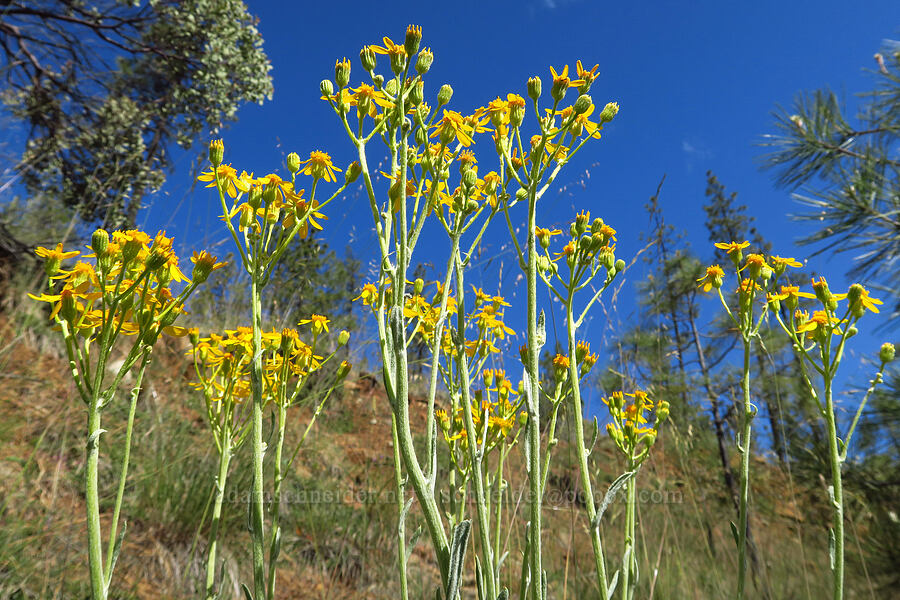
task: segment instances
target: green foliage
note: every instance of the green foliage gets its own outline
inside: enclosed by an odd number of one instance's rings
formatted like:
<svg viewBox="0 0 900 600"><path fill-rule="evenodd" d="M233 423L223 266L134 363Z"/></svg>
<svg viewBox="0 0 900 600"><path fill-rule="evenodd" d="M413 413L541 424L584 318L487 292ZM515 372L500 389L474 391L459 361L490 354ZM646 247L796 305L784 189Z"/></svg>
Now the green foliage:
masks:
<svg viewBox="0 0 900 600"><path fill-rule="evenodd" d="M823 243L819 251L856 252L852 275L874 277L894 298L893 322L900 316L900 270L897 266L900 255L900 163L895 152L900 138L900 45L891 41L882 53L876 54L878 69L874 74L876 81L872 90L862 93L857 118L847 117L848 110L832 91L824 89L799 94L790 109L778 107L774 114L777 133L765 136L762 145L772 151L764 157L764 167L776 170L776 182L783 186L803 189L794 197L810 209L794 218L814 225L815 231L800 241L807 244Z"/></svg>
<svg viewBox="0 0 900 600"><path fill-rule="evenodd" d="M241 0L152 0L127 3L109 0L87 5L79 2L18 0L4 3L0 43L0 62L7 85L2 99L15 118L21 120L28 141L16 167L31 193L43 192L56 197L86 221L97 221L110 230L134 224L143 197L163 185L172 143L188 149L193 139L219 129L225 121L234 120L241 102L261 102L272 95L270 68L255 21Z"/></svg>

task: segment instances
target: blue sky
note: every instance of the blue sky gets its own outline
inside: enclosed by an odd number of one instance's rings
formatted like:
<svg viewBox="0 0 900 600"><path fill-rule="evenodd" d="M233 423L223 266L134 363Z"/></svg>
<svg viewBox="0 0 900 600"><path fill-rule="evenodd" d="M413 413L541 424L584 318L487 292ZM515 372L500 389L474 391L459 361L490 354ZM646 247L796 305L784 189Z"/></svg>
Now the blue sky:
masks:
<svg viewBox="0 0 900 600"><path fill-rule="evenodd" d="M685 231L698 254L709 257L703 209L706 170L712 169L730 192L735 190L779 255L802 256L810 251L793 246L804 230L787 215L801 208L791 200L789 191L774 188L771 174L759 171L760 136L773 131L771 112L776 104L789 105L797 92L828 86L853 103L853 94L870 88L872 80L862 69L875 67L872 57L885 39L900 39L900 5L896 2L693 2L619 3L564 0L509 2L400 3L382 2L251 2L273 67L275 94L271 102L243 107L238 122L224 131L227 163L257 173L283 170L283 157L293 150L304 156L316 149L328 151L340 166L352 160L351 147L329 106L318 99L318 81L333 76L334 60L347 55L353 62L352 86L360 82L359 50L363 44L379 43L384 34L400 42L408 22L423 26L423 45L432 48L436 59L426 82L426 98L446 82L456 90L450 107L465 114L510 91L525 95L525 79L539 74L549 89L549 66L599 63L600 78L590 91L596 105L617 100L622 110L599 140L568 165L542 205L539 223L562 224L584 207L619 229L618 255L628 260L640 247L639 235L648 228L643 206L665 173L661 202L668 221ZM194 248L204 239L223 240L217 198L200 187L187 193L195 152L183 157L145 216L148 228L165 227ZM352 193L330 208L324 239L339 252L347 243L365 263L376 250L365 199ZM815 259L810 264L840 287L850 258L842 255L835 260ZM629 319L634 301L627 292L619 306L619 319ZM644 276L636 269L628 273L627 291ZM483 171L493 168L488 153L480 157Z"/></svg>

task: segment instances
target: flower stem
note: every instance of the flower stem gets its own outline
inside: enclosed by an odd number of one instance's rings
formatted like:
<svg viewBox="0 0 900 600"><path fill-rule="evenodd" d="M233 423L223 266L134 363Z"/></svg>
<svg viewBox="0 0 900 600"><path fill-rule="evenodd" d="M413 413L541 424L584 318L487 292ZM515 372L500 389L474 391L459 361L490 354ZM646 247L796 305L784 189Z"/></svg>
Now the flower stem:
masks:
<svg viewBox="0 0 900 600"><path fill-rule="evenodd" d="M261 338L261 305L259 271L254 258L251 289L252 324L253 334L253 357L251 367L252 417L252 429L251 433L253 477L250 504L250 529L252 544L252 552L254 595L255 600L266 598L266 591L264 561L264 524L263 463L264 453L262 437L263 416L262 411L262 361Z"/></svg>
<svg viewBox="0 0 900 600"><path fill-rule="evenodd" d="M231 431L226 427L223 432L222 449L219 460L219 470L215 485L215 496L207 562L206 585L206 600L213 600L216 595L214 590L216 563L217 541L227 477L232 450L231 445Z"/></svg>
<svg viewBox="0 0 900 600"><path fill-rule="evenodd" d="M398 537L397 557L400 580L400 600L408 600L408 594L406 552L405 523L403 519L403 512L405 500L404 486L402 476L402 467L399 446L396 417L392 413L392 437L393 443L395 487L397 495L398 521L397 533Z"/></svg>
<svg viewBox="0 0 900 600"><path fill-rule="evenodd" d="M739 518L738 535L738 582L736 598L740 599L744 597L746 582L747 560L747 547L749 496L749 479L751 444L751 426L754 415L753 409L750 399L750 364L751 338L746 332L743 336L743 348L744 354L742 383L743 397L742 428L740 443L738 447L741 454L741 472Z"/></svg>
<svg viewBox="0 0 900 600"><path fill-rule="evenodd" d="M283 404L278 405L279 430L275 448L274 471L274 478L271 531L272 531L268 567L267 590L266 598L272 600L275 596L275 587L277 558L275 551L275 539L280 535L279 531L281 498L281 486L285 476L282 466L282 456L285 437L287 407Z"/></svg>
<svg viewBox="0 0 900 600"><path fill-rule="evenodd" d="M824 387L826 406L826 417L828 430L830 457L832 476L832 487L833 529L834 541L832 569L833 573L833 600L841 600L843 596L844 562L843 493L842 488L841 459L838 446L837 430L832 391L832 378L831 373L827 372L824 378Z"/></svg>
<svg viewBox="0 0 900 600"><path fill-rule="evenodd" d="M578 452L578 465L589 525L598 587L600 591L600 597L606 600L608 593L608 582L602 545L599 530L599 523L595 523L597 514L588 463L588 455L584 440L583 408L578 377L577 361L572 359L576 354L575 325L571 299L567 306L568 354L570 358L570 378L572 382L572 397L574 424L576 440L575 446Z"/></svg>
<svg viewBox="0 0 900 600"><path fill-rule="evenodd" d="M85 488L87 519L89 566L91 582L91 592L93 600L107 600L107 588L105 584L102 550L99 509L98 478L100 423L101 412L100 407L101 400L96 392L89 405L86 453Z"/></svg>
<svg viewBox="0 0 900 600"><path fill-rule="evenodd" d="M537 295L536 238L535 234L536 218L536 201L534 185L529 190L529 204L527 230L527 252L526 271L527 293L527 376L530 381L529 387L533 396L528 401L527 443L530 447L528 471L530 502L530 530L529 561L531 573L531 600L542 600L541 500L540 425L540 410L539 406L540 386L538 367L537 326Z"/></svg>
<svg viewBox="0 0 900 600"><path fill-rule="evenodd" d="M118 487L116 496L107 549L107 557L105 586L109 586L112 576L118 522L122 504L129 463L134 420L143 377L146 367L150 360L151 347L143 349L143 355L141 362L131 394L131 401L126 429L124 450Z"/></svg>

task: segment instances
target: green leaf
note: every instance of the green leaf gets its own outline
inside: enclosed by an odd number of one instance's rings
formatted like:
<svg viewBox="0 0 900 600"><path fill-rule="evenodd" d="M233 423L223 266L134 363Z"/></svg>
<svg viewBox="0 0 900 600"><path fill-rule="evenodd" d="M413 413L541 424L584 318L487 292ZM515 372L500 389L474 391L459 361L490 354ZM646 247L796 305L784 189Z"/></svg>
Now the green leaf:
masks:
<svg viewBox="0 0 900 600"><path fill-rule="evenodd" d="M545 345L546 339L546 318L543 308L537 318L536 344L538 352Z"/></svg>
<svg viewBox="0 0 900 600"><path fill-rule="evenodd" d="M737 547L740 547L740 538L737 527L733 521L729 521L731 532L734 540Z"/></svg>
<svg viewBox="0 0 900 600"><path fill-rule="evenodd" d="M107 573L107 587L112 578L112 574L114 570L122 545L127 529L127 521L122 521L122 528L116 540L113 551L109 573Z"/></svg>
<svg viewBox="0 0 900 600"><path fill-rule="evenodd" d="M465 555L468 539L471 529L471 524L470 520L464 520L457 525L454 529L452 535L450 550L447 591L446 596L447 600L454 600L459 592L462 581L462 570L464 566Z"/></svg>
<svg viewBox="0 0 900 600"><path fill-rule="evenodd" d="M249 589L246 585L242 583L241 585L241 589L243 593L245 600L253 600L252 594L251 593Z"/></svg>
<svg viewBox="0 0 900 600"><path fill-rule="evenodd" d="M277 559L280 554L280 550L282 537L282 531L280 525L276 530L275 534L273 538L270 550L270 562L274 563Z"/></svg>
<svg viewBox="0 0 900 600"><path fill-rule="evenodd" d="M597 528L605 512L614 499L619 490L624 486L631 477L635 476L639 469L635 469L634 471L630 471L623 474L618 477L612 482L601 503L597 510L597 514L592 525L593 528Z"/></svg>
<svg viewBox="0 0 900 600"><path fill-rule="evenodd" d="M610 582L607 592L606 600L610 600L613 598L618 582L620 571L616 570Z"/></svg>

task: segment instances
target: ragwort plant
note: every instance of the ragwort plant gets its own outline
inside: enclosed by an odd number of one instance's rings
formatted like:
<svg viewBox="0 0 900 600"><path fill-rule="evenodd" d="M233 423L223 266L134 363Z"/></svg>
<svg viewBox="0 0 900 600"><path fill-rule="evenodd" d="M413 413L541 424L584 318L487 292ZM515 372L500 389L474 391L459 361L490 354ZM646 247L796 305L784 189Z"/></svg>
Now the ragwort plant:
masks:
<svg viewBox="0 0 900 600"><path fill-rule="evenodd" d="M317 196L320 182L337 183L335 172L340 172L326 152L315 150L305 162L295 153L288 154L286 163L292 179L288 181L275 174L255 177L223 163L224 143L215 139L209 147L210 169L198 178L217 190L226 226L235 243L244 269L250 278L251 296L250 383L250 433L253 479L249 505L249 518L252 554L253 590L242 584L245 597L258 600L275 598L276 567L281 545L280 510L281 506L280 489L286 473L296 454L285 464L283 453L288 408L296 402L313 363L319 360L313 350L320 335L328 331L328 317L319 314L300 321L300 325L310 324L313 336L312 345L303 344L294 330L268 335L263 333L261 296L278 262L296 236L306 237L312 229L322 229L318 221L327 218L320 211L342 192L360 173L358 165L352 164L346 171L343 183L322 203ZM263 441L263 412L270 396L277 406L278 430L275 442L275 466L270 534L266 540L263 459L268 446ZM304 199L305 190L295 188L298 173L312 178L309 199ZM345 362L337 370L338 379L344 379L351 366ZM274 380L266 379L266 367L273 364L278 375ZM349 333L341 332L338 345L347 344ZM288 374L300 378L290 391ZM323 404L334 386L324 395ZM273 390L271 380L278 384Z"/></svg>
<svg viewBox="0 0 900 600"><path fill-rule="evenodd" d="M162 333L182 335L187 331L175 325L188 297L221 263L205 251L194 253L192 277L190 281L179 268L178 259L172 248L172 240L161 231L153 238L139 230L117 231L111 235L99 228L92 236L90 262L79 261L70 269L62 269L62 262L80 255L79 251L65 251L61 243L51 249L39 247L36 254L45 259L45 271L49 278L49 292L31 298L53 304L51 318L62 333L73 379L78 393L87 408L86 461L84 486L87 514L88 552L91 592L93 600L104 600L108 597L113 573L126 530L125 522L118 528L128 470L135 412L144 374L151 359L153 347ZM105 556L102 541L98 479L101 434L107 430L100 428L103 411L117 400L119 389L124 383L130 386L130 404L124 438L121 464ZM122 345L128 349L116 373L112 374L112 353ZM178 295L174 295L170 286L174 284L186 284Z"/></svg>
<svg viewBox="0 0 900 600"><path fill-rule="evenodd" d="M517 407L486 399L498 376L484 377L485 389L476 391L472 380L508 330L497 311L502 301L476 297L474 319L466 298L465 271L490 222L501 213L508 225L528 289L521 394L523 441L528 477L528 523L519 597L540 600L548 597L541 550L541 498L550 455L541 442L539 353L546 339L543 314L537 307L538 251L536 240L536 206L566 163L614 117L619 107L610 102L593 122L594 105L588 93L598 67L586 71L578 61L576 79L570 79L568 68L553 70L549 107L540 109L541 81L537 76L528 80L527 90L536 129L530 138L522 129L529 103L516 93L495 100L468 115L446 108L453 94L449 84L439 87L434 109L425 100L425 80L435 55L428 49L421 49L421 28L409 26L402 44L385 37L382 45L364 46L359 58L369 82L350 87L351 62L346 59L335 61L335 80L322 80L319 91L334 111L355 148L378 239L380 258L378 280L364 287L359 299L371 306L376 319L385 386L392 411L392 433L395 444L395 477L401 497L408 481L421 508L441 573L441 596L450 600L458 596L468 538L474 520L478 536L475 546L475 581L480 599L506 598L508 590L501 586L502 549L497 542L501 508L492 516L489 490L502 484L503 449L516 440L508 421ZM436 222L449 238L446 272L438 283L436 297L425 306L419 304L422 284L406 287L412 258L427 221ZM424 460L417 454L410 425L407 348L413 336L421 333L430 344L431 359ZM382 197L369 165L372 141L383 141L388 157L388 188ZM490 132L498 160L496 169L481 175L473 149L476 135ZM441 421L453 465L447 482L437 481L437 420ZM410 504L401 502L398 552L401 598L407 598L405 520ZM450 404L444 414L434 412L438 377L443 376ZM518 240L511 211L522 204L527 212L525 240ZM387 56L390 74L376 74L377 56ZM571 106L562 103L571 86L581 94ZM490 453L499 447L500 453L492 477ZM439 498L457 496L461 497L442 507ZM463 502L471 494L471 509Z"/></svg>
<svg viewBox="0 0 900 600"><path fill-rule="evenodd" d="M226 330L223 335L214 334L201 339L195 330L190 332L193 360L198 379L193 385L203 391L207 418L219 458L207 559L207 567L205 587L207 600L219 597L220 591L215 588L216 556L219 527L230 461L250 432L251 424L246 398L251 397L250 369L253 355L253 332L251 327L241 327L236 330ZM285 329L281 332L264 332L262 336L263 368L263 406L274 403L278 429L275 450L272 515L273 535L279 535L281 486L307 436L335 386L330 386L316 406L300 439L286 462L282 458L288 409L313 398L304 392L308 380L335 356L336 349L325 359L316 354L320 334L327 329L327 320L315 314L310 320L312 331L312 343L305 343L296 329ZM274 588L274 573L279 542L273 540L274 552L269 561L269 580ZM341 381L348 371L348 365L344 362L337 370L337 379ZM343 331L338 340L338 346L344 346L350 335Z"/></svg>
<svg viewBox="0 0 900 600"><path fill-rule="evenodd" d="M807 390L827 428L831 485L827 488L832 509L832 524L829 534L829 561L833 578L833 599L843 599L844 577L844 507L841 468L847 457L851 439L870 395L883 380L884 367L895 358L894 344L886 343L881 346L878 357L879 367L859 405L845 435L839 437L833 390L833 384L844 355L847 340L858 333L857 323L868 312L878 313L882 301L869 296L868 290L858 283L852 284L846 293L832 294L824 277L811 281L813 293L801 291L799 286L783 285L777 293L772 289L768 297L780 325L791 341L800 362L802 378ZM811 313L800 308L801 299L816 300L819 308ZM786 310L784 316L779 309L782 304ZM839 304L846 300L844 307Z"/></svg>
<svg viewBox="0 0 900 600"><path fill-rule="evenodd" d="M858 333L857 322L868 312L877 312L881 301L871 297L863 286L854 283L845 294L832 294L824 277L812 281L813 294L791 284L786 274L788 267L797 268L803 265L794 258L748 254L745 260L742 251L750 245L746 242L717 243L715 247L728 251L739 282L732 304L722 294L725 272L719 265L710 266L699 282L704 291L717 290L722 304L743 341L743 371L742 375L743 409L737 445L742 461L739 524L733 531L738 550L738 578L736 598L744 598L746 582L746 553L749 507L749 458L751 423L758 410L751 400L750 365L751 341L759 336L759 329L770 312L790 339L800 362L802 377L808 391L828 429L829 461L831 467L829 493L833 516L829 539L829 562L833 577L833 598L843 598L844 557L843 498L841 467L846 458L850 440L870 395L882 380L885 366L894 359L895 350L892 344L884 344L879 353L880 366L858 408L845 436L839 437L833 394L833 384L848 339ZM822 310L802 311L799 303L817 299ZM839 303L847 299L847 305L841 311ZM811 366L819 377L810 377Z"/></svg>

